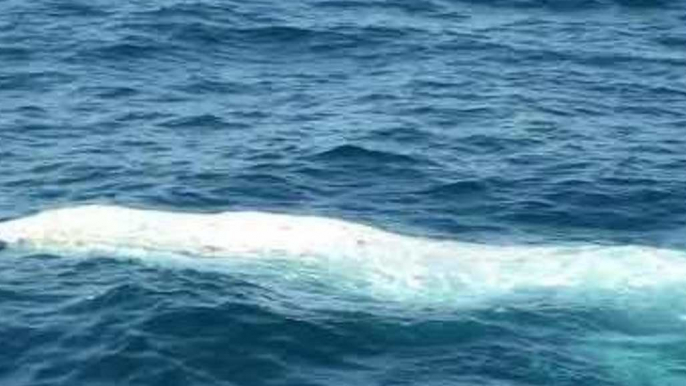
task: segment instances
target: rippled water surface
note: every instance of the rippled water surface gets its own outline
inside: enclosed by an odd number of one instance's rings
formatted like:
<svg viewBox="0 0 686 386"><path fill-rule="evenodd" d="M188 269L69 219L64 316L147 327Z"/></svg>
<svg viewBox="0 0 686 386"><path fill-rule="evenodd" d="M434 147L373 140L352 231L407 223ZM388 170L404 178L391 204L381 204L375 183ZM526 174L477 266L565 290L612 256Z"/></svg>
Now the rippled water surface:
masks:
<svg viewBox="0 0 686 386"><path fill-rule="evenodd" d="M304 0L285 1L151 0L144 1L6 0L0 3L0 219L0 237L9 242L0 253L0 384L11 385L490 385L679 386L686 383L686 56L686 2L679 0ZM239 223L235 214L211 216L224 211L256 211L265 221ZM128 207L144 209L140 218L127 217Z"/></svg>

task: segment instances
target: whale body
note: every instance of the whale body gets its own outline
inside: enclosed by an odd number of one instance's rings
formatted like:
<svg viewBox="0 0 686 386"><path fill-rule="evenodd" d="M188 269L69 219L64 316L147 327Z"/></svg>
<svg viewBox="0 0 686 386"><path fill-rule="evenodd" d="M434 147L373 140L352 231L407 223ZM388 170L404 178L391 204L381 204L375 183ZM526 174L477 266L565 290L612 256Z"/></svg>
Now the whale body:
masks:
<svg viewBox="0 0 686 386"><path fill-rule="evenodd" d="M0 249L16 247L58 253L138 256L142 257L164 254L223 259L279 259L317 264L329 271L340 270L373 283L414 290L423 289L453 293L511 293L514 289L580 287L627 290L668 285L686 286L686 252L636 245L488 245L397 234L370 226L332 218L260 212L228 212L211 214L171 212L102 205L86 205L45 211L37 214L0 223Z"/></svg>
<svg viewBox="0 0 686 386"><path fill-rule="evenodd" d="M28 217L0 223L0 240L8 245L21 245L47 249L78 250L116 249L125 246L131 249L191 254L207 257L232 255L251 256L279 253L286 255L323 255L332 253L362 254L371 247L378 249L397 247L399 243L407 242L407 238L367 226L330 218L281 214L262 212L229 212L213 214L200 214L177 212L167 212L112 206L89 205L45 211Z"/></svg>

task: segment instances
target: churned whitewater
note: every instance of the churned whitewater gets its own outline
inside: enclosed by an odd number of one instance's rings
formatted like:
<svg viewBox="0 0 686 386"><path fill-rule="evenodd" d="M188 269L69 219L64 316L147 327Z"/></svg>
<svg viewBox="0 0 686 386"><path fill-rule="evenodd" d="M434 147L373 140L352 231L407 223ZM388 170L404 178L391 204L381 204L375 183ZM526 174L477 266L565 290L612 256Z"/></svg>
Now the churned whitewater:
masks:
<svg viewBox="0 0 686 386"><path fill-rule="evenodd" d="M686 3L682 0L304 0L282 1L152 0L146 1L4 0L0 8L0 386L128 385L133 386L232 385L673 386L686 385L686 136Z"/></svg>

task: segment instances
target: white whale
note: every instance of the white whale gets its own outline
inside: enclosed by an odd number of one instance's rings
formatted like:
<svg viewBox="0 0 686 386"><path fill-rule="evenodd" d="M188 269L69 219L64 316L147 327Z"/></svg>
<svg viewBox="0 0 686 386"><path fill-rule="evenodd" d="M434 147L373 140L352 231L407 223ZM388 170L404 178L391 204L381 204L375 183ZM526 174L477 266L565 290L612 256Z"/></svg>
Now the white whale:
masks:
<svg viewBox="0 0 686 386"><path fill-rule="evenodd" d="M379 286L413 291L426 290L430 293L509 293L516 290L536 289L583 288L622 290L670 285L686 286L686 255L683 251L633 245L621 246L587 245L565 246L505 246L468 243L402 235L365 225L329 218L257 212L231 212L212 214L199 214L137 209L115 206L87 205L45 211L37 214L0 223L0 239L9 248L27 248L59 253L105 254L146 256L170 253L187 256L229 259L281 259L315 264L328 270L341 270Z"/></svg>
<svg viewBox="0 0 686 386"><path fill-rule="evenodd" d="M277 254L307 256L319 256L334 253L356 255L364 254L371 249L398 248L399 244L410 239L367 226L329 218L280 214L261 212L230 212L214 214L199 214L179 212L164 212L113 206L88 205L46 211L27 217L0 223L0 239L9 245L22 245L45 249L76 250L114 250L123 248L190 254L206 257L227 256L261 256Z"/></svg>

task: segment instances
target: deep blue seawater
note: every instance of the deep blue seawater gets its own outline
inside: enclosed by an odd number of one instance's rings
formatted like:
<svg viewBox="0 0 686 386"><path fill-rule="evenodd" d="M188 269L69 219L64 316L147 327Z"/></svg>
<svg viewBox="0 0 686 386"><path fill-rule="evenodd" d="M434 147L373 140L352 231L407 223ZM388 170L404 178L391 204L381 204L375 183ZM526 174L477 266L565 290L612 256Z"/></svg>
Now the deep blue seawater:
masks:
<svg viewBox="0 0 686 386"><path fill-rule="evenodd" d="M580 245L625 246L686 254L686 2L682 0L200 0L90 1L62 0L0 1L0 219L13 219L52 208L94 203L183 212L253 210L332 217L367 224L401 234L471 242L485 246L517 245L522 247ZM559 272L593 272L588 282L537 289L549 266L530 266L513 272L535 289L505 287L496 295L466 303L460 290L431 293L403 284L376 292L350 278L365 276L364 266L338 277L336 270L268 260L237 266L198 259L88 257L7 249L0 251L0 385L461 385L680 386L686 384L686 277L661 285L661 273L683 269L678 258L656 264L651 252L614 256L631 277L646 277L646 286L607 266L609 256L598 253L597 264L566 259ZM389 251L401 260L411 251Z"/></svg>

